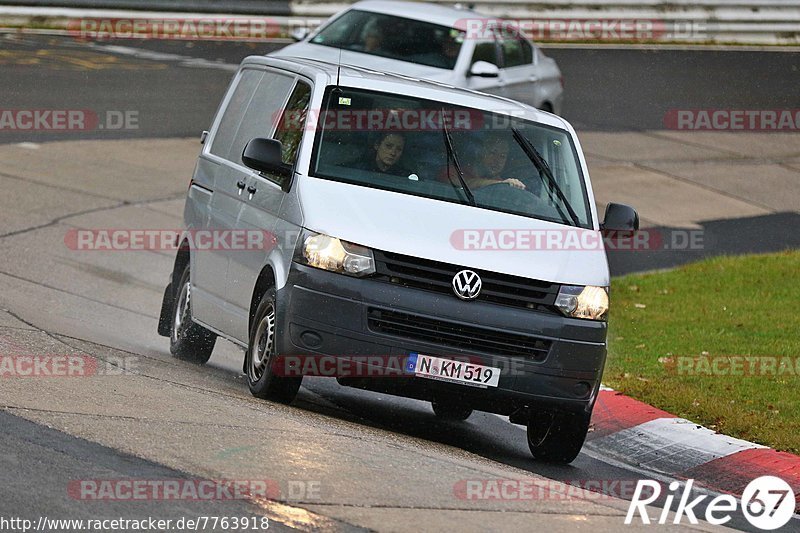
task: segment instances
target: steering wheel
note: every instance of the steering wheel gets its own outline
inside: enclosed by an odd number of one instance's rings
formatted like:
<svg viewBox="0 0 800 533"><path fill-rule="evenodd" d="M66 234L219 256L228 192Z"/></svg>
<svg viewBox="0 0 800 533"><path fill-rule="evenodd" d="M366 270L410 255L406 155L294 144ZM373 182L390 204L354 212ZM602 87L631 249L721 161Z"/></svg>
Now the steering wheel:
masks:
<svg viewBox="0 0 800 533"><path fill-rule="evenodd" d="M475 190L474 195L477 201L493 207L510 208L515 211L533 214L542 209L543 203L541 199L535 194L527 190L518 188L504 182L485 186Z"/></svg>

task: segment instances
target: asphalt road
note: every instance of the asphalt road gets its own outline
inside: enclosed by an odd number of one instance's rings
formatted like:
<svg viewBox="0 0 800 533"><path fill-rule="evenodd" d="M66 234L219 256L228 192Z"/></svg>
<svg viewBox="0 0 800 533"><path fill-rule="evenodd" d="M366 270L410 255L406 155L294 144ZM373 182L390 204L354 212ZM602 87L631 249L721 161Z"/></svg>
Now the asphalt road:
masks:
<svg viewBox="0 0 800 533"><path fill-rule="evenodd" d="M192 136L207 128L231 76L231 69L248 55L267 53L283 45L270 43L195 42L121 40L87 43L68 37L3 36L0 64L5 75L0 80L4 108L90 109L102 116L109 111L134 112L139 117L136 129L31 134L0 131L0 142L73 138L102 138ZM747 109L797 108L797 88L800 84L800 53L768 52L547 48L546 53L557 60L566 81L564 115L579 130L616 131L663 129L665 114L672 109L720 108Z"/></svg>
<svg viewBox="0 0 800 533"><path fill-rule="evenodd" d="M38 206L31 193L44 185L21 175L7 178L3 223L16 228L13 232L0 231L4 257L0 274L3 307L13 312L0 321L6 336L46 334L61 342L80 340L82 349L101 358L118 349L148 359L147 376L158 381L151 389L138 382L95 388L96 402L79 388L59 383L50 410L35 389L16 384L2 389L2 409L85 436L86 441L0 413L6 434L1 441L5 466L0 473L4 497L0 513L18 513L21 504L35 513L91 514L85 503L64 498L63 485L76 478L109 477L182 477L184 472L202 473L207 468L199 449L236 446L240 438L255 447L258 442L243 432L258 431L274 446L263 451L265 459L278 451L290 457L294 471L327 472L342 494L354 485L352 500L367 499L368 481L355 476L384 476L415 517L425 515L424 496L430 491L430 512L465 511L431 489L439 476L457 467L472 473L522 472L557 480L641 479L644 474L604 459L587 449L570 467L558 467L532 462L526 448L523 428L481 412L461 424L442 424L433 417L427 404L344 388L329 380L307 379L296 406L287 410L248 398L240 374L240 351L221 341L207 370L171 360L165 340L154 335L160 289L173 260L169 254L155 254L145 259L116 256L97 258L42 252L58 245L66 226L94 223L133 227L152 217L177 221L185 175L161 185L153 175L145 188L133 189L123 182L126 169L120 166L118 179L96 186L91 177L98 169L85 168L86 179L45 185L44 190L64 196L50 207ZM131 52L136 43L103 43L93 46L62 37L18 37L2 41L0 89L4 108L90 109L99 114L135 112L137 128L95 130L68 133L0 133L0 142L193 136L207 127L231 75L230 63L269 47L231 44L137 43L146 54ZM794 107L793 91L798 85L797 54L773 53L593 51L549 50L560 63L570 91L564 114L579 127L615 130L658 128L665 109L680 106L709 107ZM198 417L197 429L152 425L159 407L143 401L161 395L176 417ZM345 434L351 444L369 450L375 463L386 453L388 470L354 468L369 459L335 446ZM272 440L294 420L309 433L292 433L293 444L305 451L299 458ZM614 530L613 523L603 513L576 511L593 530ZM136 513L183 514L200 509L151 503L136 509ZM274 427L224 425L222 419L240 422L241 407ZM314 523L321 529L351 529L347 520ZM126 402L152 414L106 414L110 411L125 413ZM526 512L556 512L535 501ZM586 75L587 64L592 67L592 84L572 82ZM191 405L180 401L188 389L198 392ZM255 511L232 502L230 512ZM741 516L727 525L747 529ZM514 517L511 513L495 522L500 528ZM29 154L32 159L49 148L46 144ZM318 505L331 515L345 511ZM111 514L120 509L105 506L102 513ZM36 492L37 500L25 498L27 491ZM203 399L225 397L216 405ZM410 465L425 462L421 472ZM215 419L204 428L201 418ZM413 448L415 456L398 455ZM120 451L127 449L155 460Z"/></svg>
<svg viewBox="0 0 800 533"><path fill-rule="evenodd" d="M181 518L207 516L236 516L258 521L264 513L247 500L239 499L211 501L182 501L150 500L141 502L119 501L104 501L78 502L75 497L77 490L69 492L62 488L73 486L78 479L158 479L190 483L194 480L184 473L42 426L0 410L0 427L4 428L0 436L0 481L3 487L0 503L0 517L18 517L36 521L40 516L55 520L68 518L73 520L106 519L120 518L146 520L150 517L178 522ZM274 519L269 530L292 531ZM77 529L74 524L70 527L51 529L60 531ZM342 525L341 530L358 530Z"/></svg>

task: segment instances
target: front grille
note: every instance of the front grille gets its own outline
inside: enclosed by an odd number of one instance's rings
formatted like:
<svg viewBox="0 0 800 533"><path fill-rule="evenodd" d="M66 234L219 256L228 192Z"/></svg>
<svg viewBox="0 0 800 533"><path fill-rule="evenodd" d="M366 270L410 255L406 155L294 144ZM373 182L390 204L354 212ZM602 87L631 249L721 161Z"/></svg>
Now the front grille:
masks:
<svg viewBox="0 0 800 533"><path fill-rule="evenodd" d="M375 250L376 269L377 279L409 287L449 294L455 297L452 287L452 281L455 274L464 268L457 265ZM559 284L474 269L469 269L476 272L482 279L482 289L476 300L532 309L546 310L556 312L553 306L560 288Z"/></svg>
<svg viewBox="0 0 800 533"><path fill-rule="evenodd" d="M528 357L540 362L546 358L552 341L522 334L510 333L437 319L377 308L368 308L368 327L374 332L455 348L497 355Z"/></svg>

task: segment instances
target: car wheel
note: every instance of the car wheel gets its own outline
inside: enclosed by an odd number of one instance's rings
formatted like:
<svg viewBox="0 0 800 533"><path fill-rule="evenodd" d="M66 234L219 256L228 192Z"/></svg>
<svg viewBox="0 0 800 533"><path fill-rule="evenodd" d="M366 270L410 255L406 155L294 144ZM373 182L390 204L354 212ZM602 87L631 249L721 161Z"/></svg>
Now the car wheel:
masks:
<svg viewBox="0 0 800 533"><path fill-rule="evenodd" d="M534 458L547 462L567 464L573 461L579 453L583 445L588 431L591 414L554 411L533 412L529 419L527 429L527 438L529 447Z"/></svg>
<svg viewBox="0 0 800 533"><path fill-rule="evenodd" d="M302 377L287 377L279 376L274 373L274 368L276 349L276 326L277 322L276 293L275 288L269 288L262 297L258 307L252 324L245 364L248 384L251 393L256 397L287 404L292 402L296 396L302 381Z"/></svg>
<svg viewBox="0 0 800 533"><path fill-rule="evenodd" d="M445 420L462 421L467 419L472 414L473 410L468 407L460 406L455 404L433 401L431 402L434 413L437 417Z"/></svg>
<svg viewBox="0 0 800 533"><path fill-rule="evenodd" d="M191 290L189 265L187 264L181 276L179 284L176 289L176 295L172 309L172 317L170 329L170 353L177 358L200 364L205 364L211 356L216 340L216 335L193 321L191 310Z"/></svg>

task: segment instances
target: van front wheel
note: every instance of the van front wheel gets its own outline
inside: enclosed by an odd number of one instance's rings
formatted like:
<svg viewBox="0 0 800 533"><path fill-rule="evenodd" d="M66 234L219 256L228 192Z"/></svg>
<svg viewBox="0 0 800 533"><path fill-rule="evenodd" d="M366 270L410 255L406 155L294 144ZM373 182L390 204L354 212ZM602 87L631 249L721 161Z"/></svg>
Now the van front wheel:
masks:
<svg viewBox="0 0 800 533"><path fill-rule="evenodd" d="M573 461L578 455L583 445L588 431L591 414L554 411L540 411L531 413L527 428L527 437L529 448L533 456L538 460L555 463L567 464Z"/></svg>
<svg viewBox="0 0 800 533"><path fill-rule="evenodd" d="M276 303L276 292L274 288L269 288L262 297L258 307L252 324L245 364L248 384L251 394L256 397L281 403L290 404L296 396L302 381L302 377L288 377L276 375L275 371L276 357L276 326L277 322Z"/></svg>

